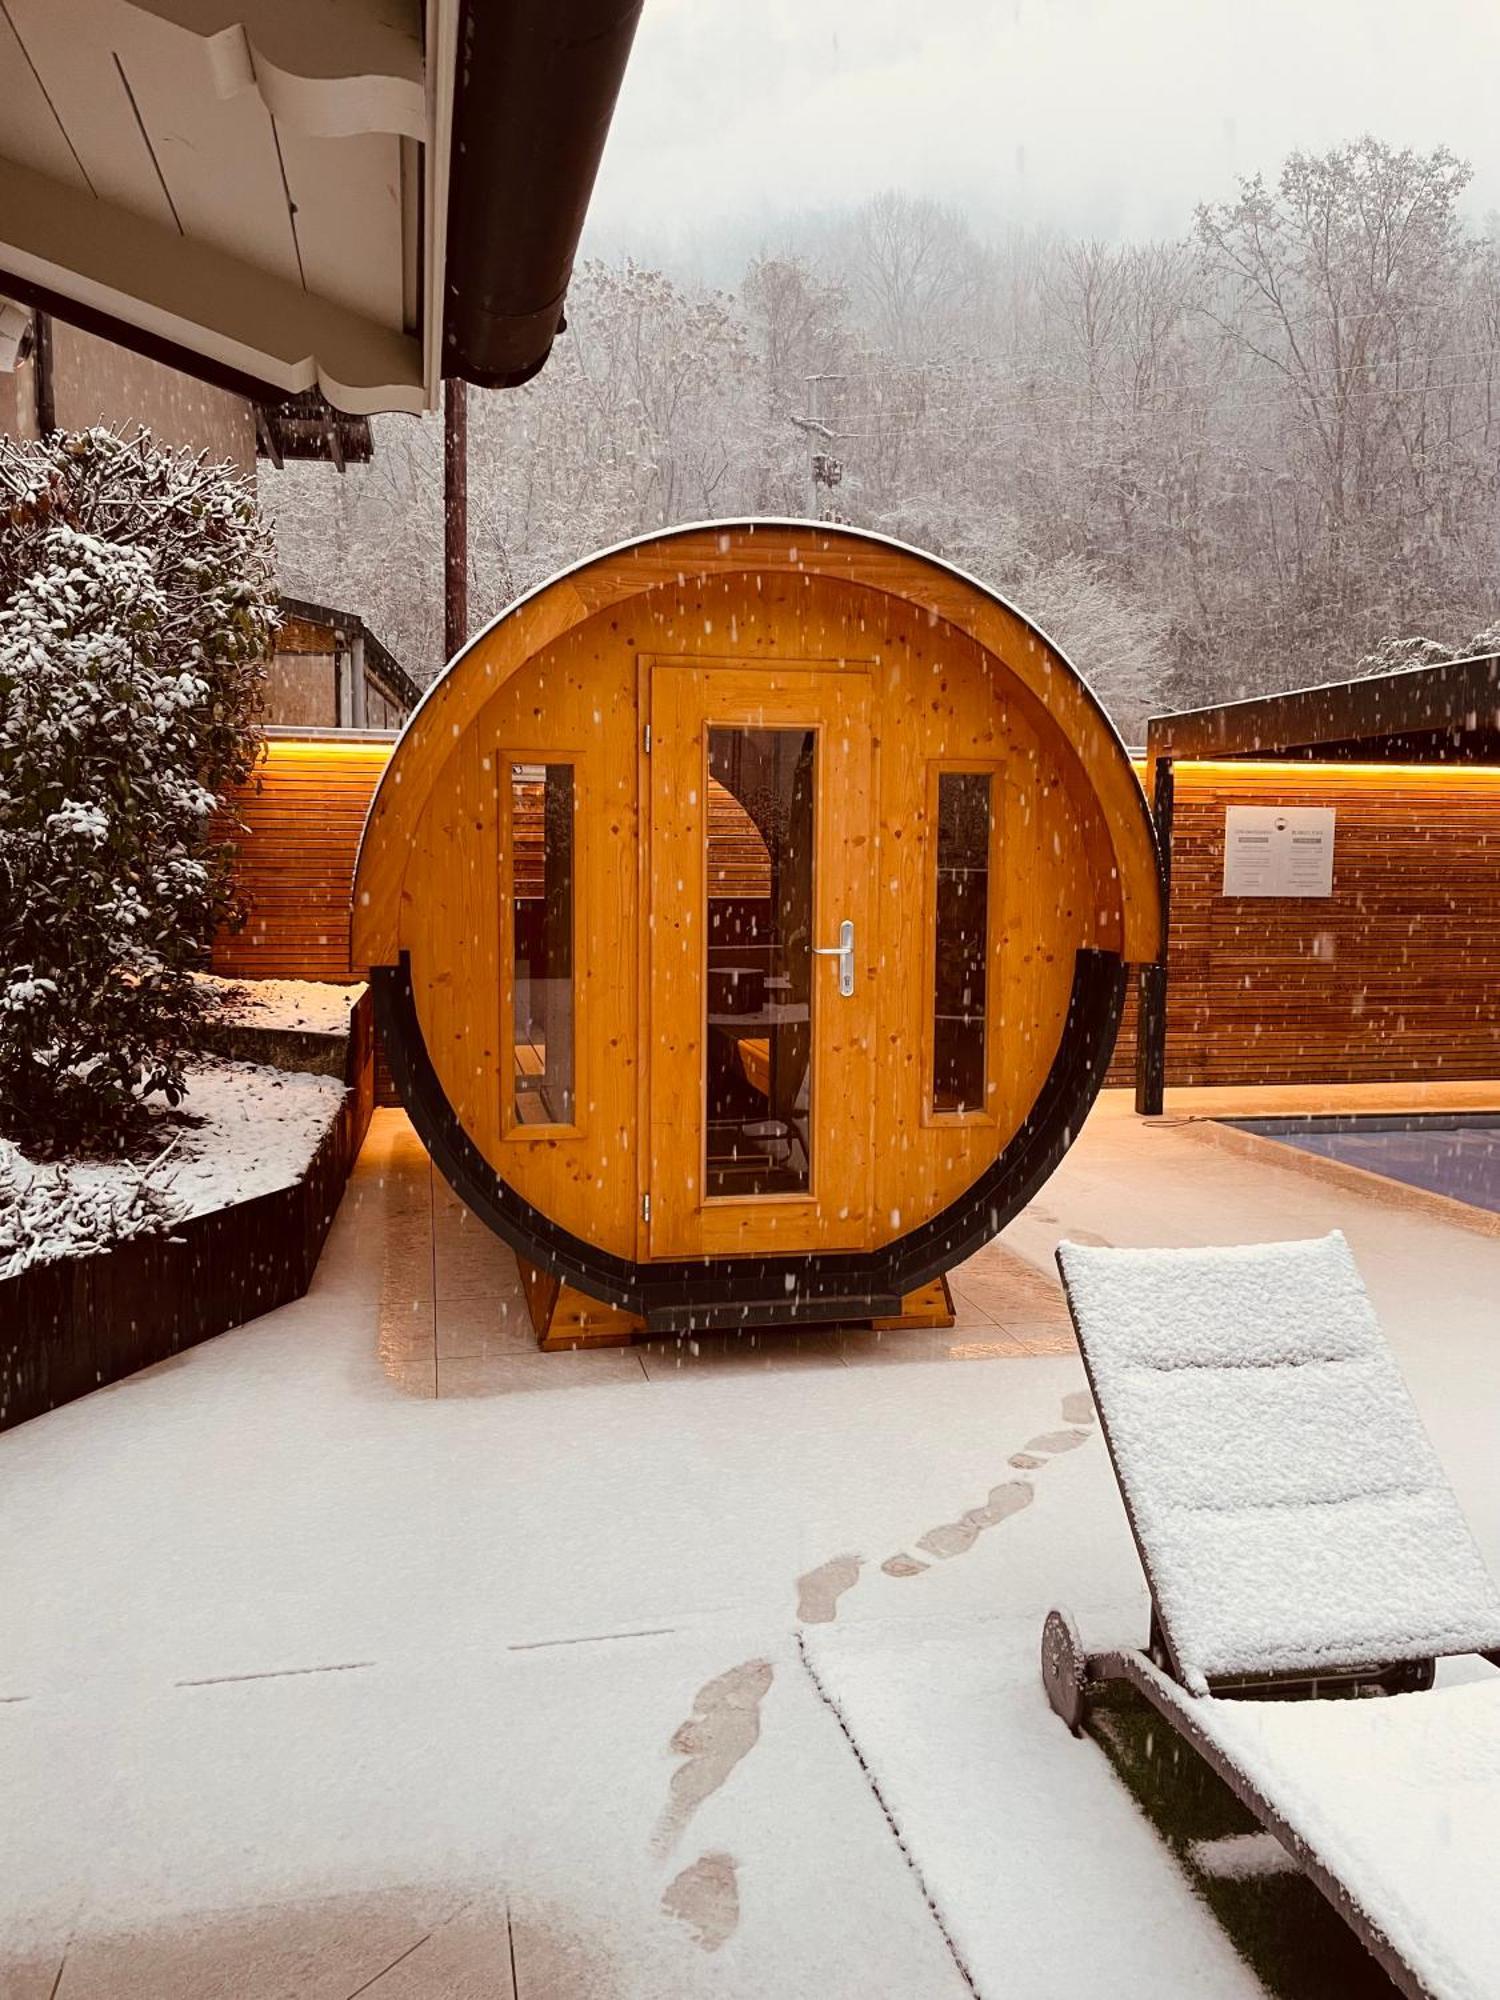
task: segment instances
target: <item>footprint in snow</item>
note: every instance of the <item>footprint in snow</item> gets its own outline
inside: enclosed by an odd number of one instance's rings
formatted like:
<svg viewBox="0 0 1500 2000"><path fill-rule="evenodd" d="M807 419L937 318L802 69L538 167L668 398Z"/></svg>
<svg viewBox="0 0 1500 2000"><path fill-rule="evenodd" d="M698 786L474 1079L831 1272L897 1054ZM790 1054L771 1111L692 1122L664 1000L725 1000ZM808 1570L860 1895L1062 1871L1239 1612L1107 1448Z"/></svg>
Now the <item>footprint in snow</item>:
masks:
<svg viewBox="0 0 1500 2000"><path fill-rule="evenodd" d="M759 1739L761 1705L775 1674L771 1662L759 1658L739 1665L705 1683L694 1697L692 1715L675 1731L669 1748L685 1760L671 1776L668 1800L652 1839L657 1853L667 1854L702 1803L721 1787Z"/></svg>
<svg viewBox="0 0 1500 2000"><path fill-rule="evenodd" d="M1070 1451L1087 1441L1092 1432L1086 1429L1074 1427L1045 1433L1027 1441L1021 1452L1013 1455L1009 1462L1023 1469L1036 1465L1043 1456L1049 1457Z"/></svg>
<svg viewBox="0 0 1500 2000"><path fill-rule="evenodd" d="M680 1872L662 1893L661 1909L687 1926L700 1948L711 1953L719 1949L736 1930L740 1915L737 1882L737 1864L732 1856L721 1851L704 1855Z"/></svg>
<svg viewBox="0 0 1500 2000"><path fill-rule="evenodd" d="M806 1623L830 1622L837 1617L838 1599L858 1582L864 1559L848 1553L831 1559L797 1579L797 1618Z"/></svg>

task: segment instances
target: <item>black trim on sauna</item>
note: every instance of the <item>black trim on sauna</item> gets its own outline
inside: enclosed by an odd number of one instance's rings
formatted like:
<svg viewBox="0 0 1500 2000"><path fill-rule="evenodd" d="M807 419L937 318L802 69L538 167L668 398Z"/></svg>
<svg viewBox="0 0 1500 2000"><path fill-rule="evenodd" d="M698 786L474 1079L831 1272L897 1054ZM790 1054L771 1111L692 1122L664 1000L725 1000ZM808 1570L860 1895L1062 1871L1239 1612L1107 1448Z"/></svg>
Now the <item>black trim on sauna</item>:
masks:
<svg viewBox="0 0 1500 2000"><path fill-rule="evenodd" d="M526 1259L592 1296L641 1316L650 1332L679 1333L712 1327L805 1323L895 1315L905 1294L940 1275L998 1233L1028 1201L1069 1148L1105 1078L1125 1001L1126 968L1117 953L1078 950L1068 1009L1057 1054L1034 1107L992 1165L949 1207L917 1229L874 1251L636 1262L607 1252L559 1226L501 1179L465 1132L434 1071L417 1014L407 954L398 965L370 969L377 1019L393 1079L415 1128L450 1185L495 1233Z"/></svg>

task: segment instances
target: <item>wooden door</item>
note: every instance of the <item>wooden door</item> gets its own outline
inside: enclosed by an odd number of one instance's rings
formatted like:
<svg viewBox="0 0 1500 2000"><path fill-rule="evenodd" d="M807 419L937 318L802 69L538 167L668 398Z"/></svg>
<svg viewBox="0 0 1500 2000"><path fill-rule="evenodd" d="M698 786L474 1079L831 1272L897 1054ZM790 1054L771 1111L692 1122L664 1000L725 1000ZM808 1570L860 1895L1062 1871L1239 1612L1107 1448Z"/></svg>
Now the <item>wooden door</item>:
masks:
<svg viewBox="0 0 1500 2000"><path fill-rule="evenodd" d="M649 668L649 875L646 1028L650 1049L642 1232L644 1253L656 1257L857 1247L868 1240L877 940L872 936L870 675L862 670L656 663Z"/></svg>

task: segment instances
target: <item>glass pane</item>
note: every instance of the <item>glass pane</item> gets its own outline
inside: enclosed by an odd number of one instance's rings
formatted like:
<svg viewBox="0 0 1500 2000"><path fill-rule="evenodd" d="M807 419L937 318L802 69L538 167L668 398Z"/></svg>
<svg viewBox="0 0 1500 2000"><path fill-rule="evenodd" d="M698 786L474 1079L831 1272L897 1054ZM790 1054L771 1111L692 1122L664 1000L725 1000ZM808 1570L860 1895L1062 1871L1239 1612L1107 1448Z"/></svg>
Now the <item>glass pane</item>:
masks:
<svg viewBox="0 0 1500 2000"><path fill-rule="evenodd" d="M575 1115L573 949L573 767L568 764L515 764L511 765L514 1118L520 1124L573 1124Z"/></svg>
<svg viewBox="0 0 1500 2000"><path fill-rule="evenodd" d="M991 779L988 773L941 772L938 781L933 1109L941 1113L983 1110L986 1079L986 994L991 806Z"/></svg>
<svg viewBox="0 0 1500 2000"><path fill-rule="evenodd" d="M806 1192L810 1183L811 1028L815 735L812 730L714 727L709 730L706 1123L705 1191L708 1198Z"/></svg>

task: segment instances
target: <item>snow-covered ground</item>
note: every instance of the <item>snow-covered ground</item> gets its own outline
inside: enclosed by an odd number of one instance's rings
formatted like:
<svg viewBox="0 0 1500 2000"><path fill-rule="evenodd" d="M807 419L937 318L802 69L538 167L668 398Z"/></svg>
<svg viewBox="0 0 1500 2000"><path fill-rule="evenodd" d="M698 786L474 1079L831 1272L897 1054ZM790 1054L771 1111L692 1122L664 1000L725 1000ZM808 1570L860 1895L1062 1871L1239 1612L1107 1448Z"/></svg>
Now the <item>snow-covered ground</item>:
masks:
<svg viewBox="0 0 1500 2000"><path fill-rule="evenodd" d="M139 1227L154 1229L296 1183L339 1114L346 1090L336 1078L227 1060L207 1059L190 1066L180 1116L164 1112L157 1142L148 1158L35 1166L11 1143L0 1139L0 1180L18 1191L15 1202L0 1203L0 1276L11 1276L34 1263L102 1247ZM143 1181L153 1196L146 1205L136 1199Z"/></svg>
<svg viewBox="0 0 1500 2000"><path fill-rule="evenodd" d="M220 1018L235 1025L284 1031L344 1034L348 1031L350 1013L367 989L364 984L335 985L319 981L276 979L233 980L205 974L199 976L198 983L218 995Z"/></svg>
<svg viewBox="0 0 1500 2000"><path fill-rule="evenodd" d="M404 1120L380 1112L308 1298L0 1439L0 1788L0 1937L12 1942L7 2000L89 2000L122 1993L347 1996L410 2000L516 1992L526 2000L934 2000L1255 1995L1261 1988L1095 1743L1073 1740L1047 1709L1036 1666L1041 1619L1054 1601L1072 1607L1091 1645L1143 1637L1146 1594L1075 1356L896 1360L835 1343L663 1369L626 1350L544 1357L522 1346L450 1395L413 1395L380 1358L392 1322L436 1317L438 1341L500 1316L515 1287L499 1245L442 1225L446 1197L414 1172ZM1492 1568L1500 1567L1499 1241L1218 1150L1179 1128L1141 1126L1111 1097L1008 1240L1042 1269L1057 1237L1186 1243L1346 1232L1435 1445ZM391 1251L393 1216L437 1216L427 1244ZM954 1355L1001 1350L955 1339Z"/></svg>

